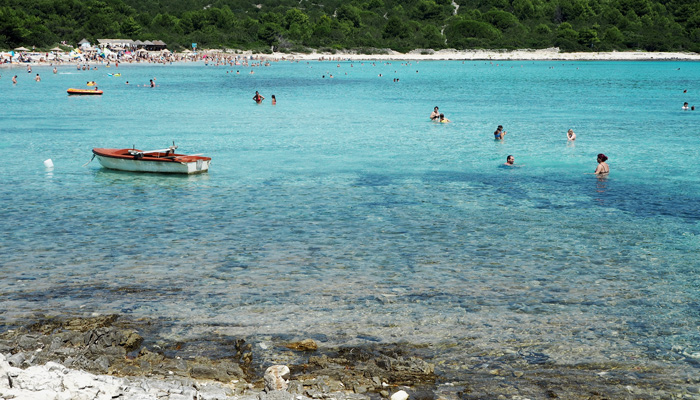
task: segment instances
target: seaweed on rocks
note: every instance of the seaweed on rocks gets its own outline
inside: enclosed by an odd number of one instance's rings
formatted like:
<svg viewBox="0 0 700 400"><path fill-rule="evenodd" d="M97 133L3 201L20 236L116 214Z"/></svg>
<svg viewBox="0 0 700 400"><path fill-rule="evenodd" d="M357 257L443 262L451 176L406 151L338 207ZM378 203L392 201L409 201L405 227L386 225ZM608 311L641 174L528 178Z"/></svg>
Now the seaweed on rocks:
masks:
<svg viewBox="0 0 700 400"><path fill-rule="evenodd" d="M229 340L234 358L212 359L204 357L183 357L166 354L160 346L153 346L152 350L142 346L144 339L137 328L144 328L148 324L142 325L133 321L123 320L117 315L82 318L54 318L44 319L15 330L0 333L0 351L12 354L7 360L12 366L25 368L34 365L40 365L50 362L57 362L67 367L82 370L96 374L108 374L118 376L155 376L168 377L175 376L188 378L213 380L226 383L233 381L246 382L252 359L250 347L243 339Z"/></svg>
<svg viewBox="0 0 700 400"><path fill-rule="evenodd" d="M372 345L363 347L342 347L327 354L310 356L307 363L291 366L292 374L299 383L306 388L322 392L342 390L348 390L359 394L368 392L379 393L386 397L393 388L401 386L434 387L436 380L434 365L412 355L405 355L406 350L397 345Z"/></svg>

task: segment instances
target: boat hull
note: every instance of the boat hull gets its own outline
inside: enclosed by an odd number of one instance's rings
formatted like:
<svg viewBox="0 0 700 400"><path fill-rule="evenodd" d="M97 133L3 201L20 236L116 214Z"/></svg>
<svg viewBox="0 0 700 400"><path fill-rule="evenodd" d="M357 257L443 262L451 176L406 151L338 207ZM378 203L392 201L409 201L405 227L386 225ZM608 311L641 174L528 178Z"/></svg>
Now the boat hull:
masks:
<svg viewBox="0 0 700 400"><path fill-rule="evenodd" d="M100 90L79 89L70 88L66 90L69 95L102 95L104 91Z"/></svg>
<svg viewBox="0 0 700 400"><path fill-rule="evenodd" d="M93 152L102 166L109 169L133 172L166 173L167 174L194 174L203 173L208 171L211 159L209 157L191 156L173 154L167 157L151 157L147 156L139 158L127 153L129 149L93 149Z"/></svg>

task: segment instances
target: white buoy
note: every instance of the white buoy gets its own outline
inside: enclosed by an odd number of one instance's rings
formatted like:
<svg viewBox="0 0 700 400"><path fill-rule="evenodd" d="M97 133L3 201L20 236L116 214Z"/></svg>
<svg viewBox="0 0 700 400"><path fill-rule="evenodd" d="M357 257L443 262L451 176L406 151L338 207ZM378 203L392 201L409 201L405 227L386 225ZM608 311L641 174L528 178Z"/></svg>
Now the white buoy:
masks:
<svg viewBox="0 0 700 400"><path fill-rule="evenodd" d="M51 159L48 159L44 161L44 164L46 168L54 168L54 165Z"/></svg>

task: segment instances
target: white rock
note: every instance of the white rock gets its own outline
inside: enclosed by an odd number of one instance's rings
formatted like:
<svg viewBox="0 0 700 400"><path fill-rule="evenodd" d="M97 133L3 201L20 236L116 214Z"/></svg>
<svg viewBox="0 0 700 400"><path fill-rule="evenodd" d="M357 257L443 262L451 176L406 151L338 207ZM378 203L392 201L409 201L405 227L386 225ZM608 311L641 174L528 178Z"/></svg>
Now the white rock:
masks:
<svg viewBox="0 0 700 400"><path fill-rule="evenodd" d="M391 396L391 400L407 400L409 396L408 393L403 390L399 390Z"/></svg>
<svg viewBox="0 0 700 400"><path fill-rule="evenodd" d="M18 390L11 390L8 392L3 391L3 396L7 396L7 398L11 398L14 400L60 400L57 392L50 390L35 391L29 392Z"/></svg>
<svg viewBox="0 0 700 400"><path fill-rule="evenodd" d="M267 391L283 390L287 390L290 376L290 371L288 367L284 365L275 365L268 368L265 373L264 376L265 387Z"/></svg>
<svg viewBox="0 0 700 400"><path fill-rule="evenodd" d="M63 380L65 388L69 390L83 389L88 388L92 388L97 386L93 375L80 371L73 370L66 374Z"/></svg>
<svg viewBox="0 0 700 400"><path fill-rule="evenodd" d="M47 370L42 366L32 366L20 372L17 376L12 379L12 386L21 389L25 389L34 391L51 390L61 386L61 378L56 374Z"/></svg>
<svg viewBox="0 0 700 400"><path fill-rule="evenodd" d="M204 385L206 386L201 387L199 391L199 398L203 400L217 400L224 399L228 398L225 391L222 387L218 386L208 385Z"/></svg>
<svg viewBox="0 0 700 400"><path fill-rule="evenodd" d="M62 374L66 374L69 370L68 368L63 365L59 364L55 362L46 362L45 367L48 371L53 372L61 373Z"/></svg>

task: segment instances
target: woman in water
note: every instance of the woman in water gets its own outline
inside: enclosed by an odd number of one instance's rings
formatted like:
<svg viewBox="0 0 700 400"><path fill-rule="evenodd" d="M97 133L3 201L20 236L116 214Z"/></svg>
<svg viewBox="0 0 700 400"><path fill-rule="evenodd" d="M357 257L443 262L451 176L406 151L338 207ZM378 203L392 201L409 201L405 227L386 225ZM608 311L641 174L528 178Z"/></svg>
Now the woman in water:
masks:
<svg viewBox="0 0 700 400"><path fill-rule="evenodd" d="M597 175L608 174L610 169L607 163L606 162L608 158L607 156L606 156L602 153L601 153L597 155L597 159L598 165L594 173L595 174Z"/></svg>
<svg viewBox="0 0 700 400"><path fill-rule="evenodd" d="M573 141L576 140L576 135L572 129L569 129L567 133L567 137L569 141Z"/></svg>
<svg viewBox="0 0 700 400"><path fill-rule="evenodd" d="M501 125L499 125L494 133L494 138L495 140L499 140L503 139L507 132L505 131L503 131L503 126Z"/></svg>
<svg viewBox="0 0 700 400"><path fill-rule="evenodd" d="M439 120L440 116L439 109L436 105L434 108L434 111L431 113L430 118L432 120Z"/></svg>

